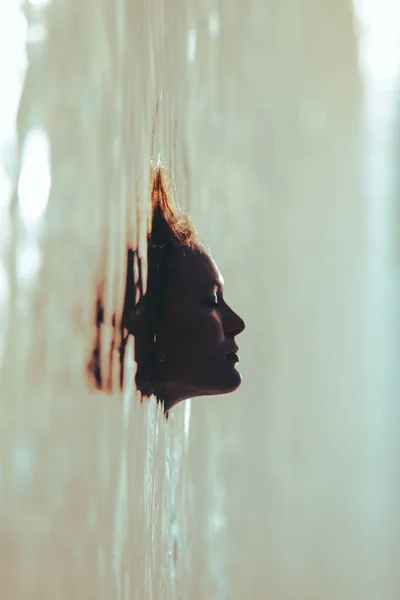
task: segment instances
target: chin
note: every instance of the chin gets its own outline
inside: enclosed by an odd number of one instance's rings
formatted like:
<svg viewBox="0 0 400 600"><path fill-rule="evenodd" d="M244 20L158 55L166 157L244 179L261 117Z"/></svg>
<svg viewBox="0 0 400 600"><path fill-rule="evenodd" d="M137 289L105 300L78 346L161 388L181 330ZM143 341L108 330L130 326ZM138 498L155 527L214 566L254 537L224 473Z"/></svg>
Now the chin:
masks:
<svg viewBox="0 0 400 600"><path fill-rule="evenodd" d="M229 393L234 391L241 385L242 381L242 377L239 371L235 368L226 376L225 376L223 381L221 381L217 388L212 391L210 391L210 395L214 394L219 395Z"/></svg>
<svg viewBox="0 0 400 600"><path fill-rule="evenodd" d="M238 371L235 369L234 368L232 380L233 379L232 383L232 387L230 391L234 391L241 385L242 381L242 376L239 371Z"/></svg>
<svg viewBox="0 0 400 600"><path fill-rule="evenodd" d="M163 400L164 410L166 413L177 404L189 398L208 396L221 395L233 392L239 387L242 382L242 377L239 371L235 368L229 370L218 374L213 380L206 381L204 376L201 383L183 383L175 384L175 388L176 394L170 394L168 398Z"/></svg>

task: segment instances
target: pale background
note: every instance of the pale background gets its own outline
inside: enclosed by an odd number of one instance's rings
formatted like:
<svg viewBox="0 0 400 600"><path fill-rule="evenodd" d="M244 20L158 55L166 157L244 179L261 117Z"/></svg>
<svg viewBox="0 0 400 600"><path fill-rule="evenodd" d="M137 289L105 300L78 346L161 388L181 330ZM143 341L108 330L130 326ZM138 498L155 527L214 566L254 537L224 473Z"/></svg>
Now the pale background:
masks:
<svg viewBox="0 0 400 600"><path fill-rule="evenodd" d="M399 554L399 244L399 135L400 11L397 1L297 0L53 0L49 2L2 0L0 7L0 365L0 597L9 599L140 600L395 600L400 597ZM107 275L107 315L121 305L126 241L140 237L143 250L148 172L151 155L174 171L180 204L188 210L224 274L227 299L247 321L247 330L238 338L244 382L240 390L225 397L198 399L175 408L167 424L152 401L141 406L133 390L134 362L127 360L125 394L106 395L88 391L84 370L92 339L91 321L98 278Z"/></svg>

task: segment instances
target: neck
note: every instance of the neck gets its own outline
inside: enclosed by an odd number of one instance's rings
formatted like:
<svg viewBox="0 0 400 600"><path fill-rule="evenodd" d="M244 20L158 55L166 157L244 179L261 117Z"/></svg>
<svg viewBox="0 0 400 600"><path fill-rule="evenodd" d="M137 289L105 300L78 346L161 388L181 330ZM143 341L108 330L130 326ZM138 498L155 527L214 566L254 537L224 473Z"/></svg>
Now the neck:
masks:
<svg viewBox="0 0 400 600"><path fill-rule="evenodd" d="M163 402L164 406L164 412L166 413L174 406L180 402L189 398L193 397L193 393L191 393L188 389L178 385L165 383L159 383L154 386L155 395Z"/></svg>

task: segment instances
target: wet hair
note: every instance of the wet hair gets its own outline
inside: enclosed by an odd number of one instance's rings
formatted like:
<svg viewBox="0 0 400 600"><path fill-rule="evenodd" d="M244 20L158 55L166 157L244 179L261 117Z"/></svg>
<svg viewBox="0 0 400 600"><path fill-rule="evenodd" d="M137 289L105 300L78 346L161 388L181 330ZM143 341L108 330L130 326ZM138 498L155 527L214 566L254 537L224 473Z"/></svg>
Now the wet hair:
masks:
<svg viewBox="0 0 400 600"><path fill-rule="evenodd" d="M120 323L120 370L119 384L122 389L125 352L126 345L130 335L134 336L135 348L135 358L137 363L136 386L142 397L150 397L154 392L154 383L162 356L162 349L158 347L157 332L165 316L166 295L168 284L169 267L173 258L180 253L199 246L198 235L190 217L185 214L174 200L174 191L165 171L160 167L151 170L150 183L150 228L147 235L147 287L143 285L144 272L142 259L139 255L138 249L128 248L125 294L122 316ZM88 364L88 369L97 389L112 391L112 382L104 382L101 371L100 327L104 317L101 298L98 294L96 309L96 321L97 335L92 357ZM113 353L115 336L113 337L110 359ZM112 326L115 330L116 320L114 315ZM163 399L157 396L157 401L162 403Z"/></svg>
<svg viewBox="0 0 400 600"><path fill-rule="evenodd" d="M159 167L151 172L150 185L151 219L151 227L147 237L147 288L145 294L139 289L139 299L136 305L133 301L133 293L137 296L137 289L133 283L133 274L135 257L138 261L139 280L141 280L142 266L138 252L128 249L128 264L123 322L129 333L133 333L135 340L135 357L137 362L136 385L144 398L154 393L154 381L158 366L162 360L163 350L158 346L157 332L165 316L166 294L168 283L169 266L174 256L196 246L198 242L198 235L189 216L183 213L175 201L172 187L164 170ZM158 402L162 402L162 398L157 397ZM132 306L134 311L132 322Z"/></svg>
<svg viewBox="0 0 400 600"><path fill-rule="evenodd" d="M177 249L190 248L194 248L198 242L198 235L197 231L194 227L190 217L183 213L175 201L173 197L172 185L168 181L165 171L159 167L152 171L150 182L151 218L151 229L148 238L149 247L154 243L158 242L166 244Z"/></svg>

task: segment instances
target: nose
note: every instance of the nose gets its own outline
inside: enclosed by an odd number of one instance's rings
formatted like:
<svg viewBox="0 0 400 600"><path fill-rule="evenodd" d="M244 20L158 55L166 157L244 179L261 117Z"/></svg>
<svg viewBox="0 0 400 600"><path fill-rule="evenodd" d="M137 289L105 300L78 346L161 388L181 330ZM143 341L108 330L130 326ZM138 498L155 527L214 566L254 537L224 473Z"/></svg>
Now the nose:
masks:
<svg viewBox="0 0 400 600"><path fill-rule="evenodd" d="M225 334L234 337L239 334L243 332L246 326L244 320L232 309L228 305L228 312L225 325Z"/></svg>

